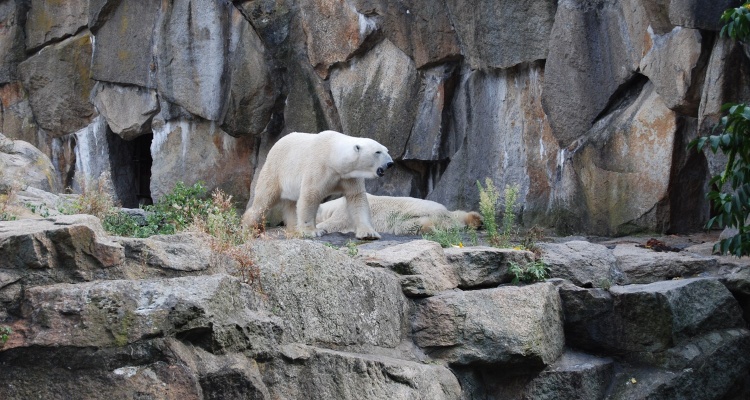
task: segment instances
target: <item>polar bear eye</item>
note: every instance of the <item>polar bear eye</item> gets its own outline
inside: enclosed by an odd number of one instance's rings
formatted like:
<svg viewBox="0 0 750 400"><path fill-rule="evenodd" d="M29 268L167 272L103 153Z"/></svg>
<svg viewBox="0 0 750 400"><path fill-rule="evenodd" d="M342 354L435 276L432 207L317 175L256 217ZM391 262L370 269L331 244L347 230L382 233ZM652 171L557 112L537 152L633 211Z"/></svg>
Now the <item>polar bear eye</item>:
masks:
<svg viewBox="0 0 750 400"><path fill-rule="evenodd" d="M375 155L376 154L381 154L381 151L376 151Z"/></svg>

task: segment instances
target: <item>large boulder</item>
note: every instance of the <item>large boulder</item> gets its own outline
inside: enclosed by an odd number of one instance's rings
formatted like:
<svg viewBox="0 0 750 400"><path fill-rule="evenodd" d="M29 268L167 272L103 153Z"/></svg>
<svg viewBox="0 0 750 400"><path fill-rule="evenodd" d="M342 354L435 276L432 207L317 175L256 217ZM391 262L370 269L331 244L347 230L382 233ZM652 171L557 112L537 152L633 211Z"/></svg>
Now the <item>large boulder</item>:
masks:
<svg viewBox="0 0 750 400"><path fill-rule="evenodd" d="M147 280L117 280L72 284L60 284L27 289L22 310L28 325L23 346L119 347L159 336L174 336L215 353L246 351L257 356L273 354L282 339L281 321L263 311L256 311L260 294L234 277L223 275Z"/></svg>
<svg viewBox="0 0 750 400"><path fill-rule="evenodd" d="M609 292L601 289L583 289L571 286L561 286L560 294L564 305L566 336L570 345L578 348L624 355L633 359L660 364L665 351L676 345L685 343L695 337L719 330L744 327L739 305L728 290L717 280L696 278L660 282L642 285L613 286Z"/></svg>
<svg viewBox="0 0 750 400"><path fill-rule="evenodd" d="M131 140L143 134L151 131L151 119L159 110L159 105L155 91L133 86L123 86L108 84L103 84L98 87L93 102L100 114L105 118L110 129L126 140Z"/></svg>
<svg viewBox="0 0 750 400"><path fill-rule="evenodd" d="M53 45L49 46L25 60L18 66L24 85L29 94L29 101L36 121L40 127L54 136L60 136L74 132L88 125L95 116L95 109L89 101L95 82L90 79L93 38L88 31L84 31L75 36Z"/></svg>
<svg viewBox="0 0 750 400"><path fill-rule="evenodd" d="M622 275L617 265L617 260L610 249L602 245L583 241L571 241L562 243L543 243L537 244L542 252L542 259L549 269L549 277L566 279L579 286L586 287L608 287L622 281Z"/></svg>
<svg viewBox="0 0 750 400"><path fill-rule="evenodd" d="M453 247L444 250L449 263L452 265L459 280L458 287L464 290L492 287L504 283L512 282L514 276L509 270L512 262L522 266L533 261L534 257L533 253L523 250L505 249L483 246L473 246L460 248Z"/></svg>
<svg viewBox="0 0 750 400"><path fill-rule="evenodd" d="M563 352L564 339L561 302L555 287L550 283L539 283L520 287L507 286L484 290L448 292L417 301L416 310L412 318L411 327L415 343L422 348L431 356L454 365L491 364L513 365L529 368L541 368L554 362Z"/></svg>
<svg viewBox="0 0 750 400"><path fill-rule="evenodd" d="M709 52L708 40L704 39L699 30L677 27L666 35L652 35L653 46L640 62L640 72L647 76L655 85L656 91L661 97L668 108L686 115L697 116Z"/></svg>
<svg viewBox="0 0 750 400"><path fill-rule="evenodd" d="M314 242L301 240L277 241L255 241L252 247L254 263L260 271L260 285L266 293L267 309L271 310L284 321L285 336L291 341L309 344L324 343L341 346L350 345L370 345L393 348L399 344L404 334L406 299L402 294L398 279L382 270L371 268L341 252Z"/></svg>
<svg viewBox="0 0 750 400"><path fill-rule="evenodd" d="M551 400L564 398L571 399L600 399L605 398L610 382L614 376L615 366L612 358L601 358L567 349L557 361L540 372L528 385L524 390L522 398L530 400Z"/></svg>
<svg viewBox="0 0 750 400"><path fill-rule="evenodd" d="M635 365L626 365L617 371L612 382L612 389L608 398L622 400L641 398L664 400L683 398L703 400L730 398L737 399L747 398L747 389L742 387L746 382L750 360L750 332L746 329L729 329L716 331L699 337L684 345L670 349L664 368L643 367Z"/></svg>
<svg viewBox="0 0 750 400"><path fill-rule="evenodd" d="M59 177L50 159L38 149L25 141L17 140L10 140L0 133L0 193L4 193L16 186L15 190L24 189L28 186L50 192L59 192L62 188Z"/></svg>
<svg viewBox="0 0 750 400"><path fill-rule="evenodd" d="M402 289L407 296L414 297L421 297L430 296L442 291L453 289L458 286L458 280L454 269L447 262L445 253L440 245L434 241L418 240L383 248L379 250L362 250L360 255L369 266L387 268L402 276L401 281Z"/></svg>
<svg viewBox="0 0 750 400"><path fill-rule="evenodd" d="M417 363L381 356L347 353L293 344L282 347L282 358L262 365L263 377L272 398L343 399L397 399L401 400L420 399L461 399L461 388L455 376L445 366Z"/></svg>
<svg viewBox="0 0 750 400"><path fill-rule="evenodd" d="M504 0L498 1L478 0L466 1L450 0L446 3L461 44L462 52L472 69L509 68L519 64L547 58L550 37L557 7L557 1L549 0Z"/></svg>
<svg viewBox="0 0 750 400"><path fill-rule="evenodd" d="M43 141L44 135L39 135L36 123L34 121L34 117L30 107L28 93L24 90L22 82L16 81L4 85L0 85L0 131L9 138L26 141L42 150L45 147Z"/></svg>
<svg viewBox="0 0 750 400"><path fill-rule="evenodd" d="M26 34L26 47L32 50L44 45L73 35L88 24L89 0L76 0L60 2L53 2L42 0L31 0L25 28Z"/></svg>
<svg viewBox="0 0 750 400"><path fill-rule="evenodd" d="M677 278L692 277L714 272L718 269L719 264L715 257L703 256L687 252L658 252L631 244L620 244L615 247L613 253L618 265L624 276L625 283L637 283L642 284Z"/></svg>

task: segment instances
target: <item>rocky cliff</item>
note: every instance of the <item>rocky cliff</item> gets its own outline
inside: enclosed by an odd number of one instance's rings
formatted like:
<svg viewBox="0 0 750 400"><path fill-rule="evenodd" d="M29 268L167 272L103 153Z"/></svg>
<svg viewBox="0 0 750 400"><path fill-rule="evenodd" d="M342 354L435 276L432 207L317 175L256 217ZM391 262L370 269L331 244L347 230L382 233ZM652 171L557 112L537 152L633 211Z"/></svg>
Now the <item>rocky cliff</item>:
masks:
<svg viewBox="0 0 750 400"><path fill-rule="evenodd" d="M498 187L519 184L523 224L555 227L559 230L614 235L646 230L681 232L698 228L709 213L704 196L708 174L721 169L721 158L685 151L690 138L709 132L718 120L722 102L750 100L750 63L746 47L718 36L720 12L738 1L660 0L506 0L431 1L419 0L185 0L169 1L73 0L62 2L35 0L1 0L0 5L0 131L9 138L32 143L50 158L60 181L54 189L81 190L86 183L108 172L119 201L130 207L168 193L175 181L205 181L209 189L220 187L244 204L250 194L254 175L270 147L280 136L293 131L314 132L331 129L373 138L388 146L398 166L388 177L368 184L372 193L430 198L451 208L476 209L476 181L490 177Z"/></svg>
<svg viewBox="0 0 750 400"><path fill-rule="evenodd" d="M746 399L750 393L750 268L747 261L709 256L711 243L696 244L678 252L657 252L628 241L596 243L571 240L538 244L553 279L531 285L512 285L510 265L528 263L534 256L528 251L483 247L447 248L426 240L384 240L342 248L311 240L255 239L245 248L252 263L238 264L221 251L213 252L205 237L187 234L138 239L107 236L95 216L74 215L0 222L0 328L11 326L10 339L0 347L0 397L4 399L54 398L225 399L623 399Z"/></svg>

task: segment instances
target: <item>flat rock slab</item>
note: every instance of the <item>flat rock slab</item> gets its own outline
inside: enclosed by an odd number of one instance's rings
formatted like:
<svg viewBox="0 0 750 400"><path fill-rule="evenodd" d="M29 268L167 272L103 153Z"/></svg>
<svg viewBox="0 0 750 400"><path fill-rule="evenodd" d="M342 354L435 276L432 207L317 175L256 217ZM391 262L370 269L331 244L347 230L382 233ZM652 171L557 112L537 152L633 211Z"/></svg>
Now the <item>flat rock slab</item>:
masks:
<svg viewBox="0 0 750 400"><path fill-rule="evenodd" d="M562 354L564 341L561 303L555 287L550 283L539 283L522 287L511 286L464 292L460 291L443 293L416 302L416 309L411 322L413 336L416 344L424 349L430 356L458 365L466 365L474 363L491 364L517 364L533 367L540 367L551 364Z"/></svg>
<svg viewBox="0 0 750 400"><path fill-rule="evenodd" d="M542 251L542 259L549 268L550 277L566 279L579 286L586 287L607 287L622 281L622 275L617 265L617 260L611 250L603 245L590 243L586 241L575 240L562 243L543 243L537 244Z"/></svg>
<svg viewBox="0 0 750 400"><path fill-rule="evenodd" d="M310 240L258 240L252 243L252 252L255 264L260 270L260 282L268 309L285 321L285 332L292 341L310 344L323 343L334 345L351 345L366 344L394 348L401 342L406 312L406 299L402 293L398 278L388 272L373 268L341 251Z"/></svg>
<svg viewBox="0 0 750 400"><path fill-rule="evenodd" d="M544 369L526 388L524 394L525 398L537 400L574 399L600 399L604 398L610 382L614 375L614 361L610 358L603 358L568 350L553 364Z"/></svg>
<svg viewBox="0 0 750 400"><path fill-rule="evenodd" d="M672 279L678 277L691 277L706 273L716 272L719 266L718 261L713 257L708 257L686 252L658 252L631 244L621 244L616 246L613 252L619 267L624 275L626 283L636 283L643 284Z"/></svg>
<svg viewBox="0 0 750 400"><path fill-rule="evenodd" d="M119 264L124 257L123 248L107 235L96 217L89 215L65 215L43 220L31 219L0 222L0 269L64 269L76 272L79 280L92 279L97 269L109 268Z"/></svg>
<svg viewBox="0 0 750 400"><path fill-rule="evenodd" d="M455 376L444 366L428 364L423 364L386 357L342 352L294 344L282 347L283 359L277 359L262 366L263 377L272 398L301 399L401 399L405 400L418 399L461 399L461 388ZM314 387L314 391L305 389Z"/></svg>
<svg viewBox="0 0 750 400"><path fill-rule="evenodd" d="M259 295L235 278L227 275L208 276L134 281L128 280L101 281L76 284L61 284L28 289L22 311L29 325L24 346L76 346L118 347L154 337L174 336L214 351L249 351L268 354L281 338L281 321L257 309Z"/></svg>
<svg viewBox="0 0 750 400"><path fill-rule="evenodd" d="M738 302L718 280L712 279L695 278L689 279L613 287L608 291L601 289L583 289L569 285L560 287L560 293L564 306L566 335L571 345L588 350L605 352L609 354L624 354L631 358L640 358L654 352L660 352L698 336L717 330L743 327L744 323Z"/></svg>
<svg viewBox="0 0 750 400"><path fill-rule="evenodd" d="M510 283L514 277L509 271L511 263L524 265L534 260L533 253L523 250L503 249L485 246L474 246L470 247L445 249L445 253L449 263L455 268L455 272L459 280L458 287L464 290L492 287L504 283Z"/></svg>

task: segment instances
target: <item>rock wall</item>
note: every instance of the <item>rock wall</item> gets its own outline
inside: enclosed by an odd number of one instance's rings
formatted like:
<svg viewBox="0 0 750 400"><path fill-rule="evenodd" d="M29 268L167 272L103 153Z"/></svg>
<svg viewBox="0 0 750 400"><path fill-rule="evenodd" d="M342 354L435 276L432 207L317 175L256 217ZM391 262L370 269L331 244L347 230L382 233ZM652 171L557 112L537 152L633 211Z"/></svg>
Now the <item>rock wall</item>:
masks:
<svg viewBox="0 0 750 400"><path fill-rule="evenodd" d="M405 238L340 247L314 240L259 238L244 246L245 269L225 253L213 251L207 237L187 233L143 239L106 236L98 219L89 215L71 215L0 222L0 327L12 327L8 342L0 342L0 397L4 399L55 398L254 399L659 399L741 400L750 397L750 262L709 255L711 243L692 246L680 252L660 252L626 241L601 244L579 241L539 244L542 259L550 266L551 280L514 286L512 265L529 263L535 256L530 251L479 246L443 249L435 242Z"/></svg>
<svg viewBox="0 0 750 400"><path fill-rule="evenodd" d="M192 0L127 2L120 0L48 2L40 0L0 0L0 130L7 138L29 142L44 152L56 168L63 186L78 190L107 171L121 203L130 207L168 192L175 181L205 181L209 189L222 188L242 204L249 198L253 177L274 141L292 131L316 132L327 128L376 139L388 147L398 166L387 177L367 184L372 193L430 198L452 208L477 209L476 181L490 177L499 189L515 183L520 187L519 210L524 224L556 227L559 231L614 235L646 230L680 232L698 229L709 213L704 195L709 174L721 169L722 158L685 151L690 138L709 132L719 119L722 102L750 100L750 61L746 47L718 36L720 12L739 1L553 0L494 1L356 0Z"/></svg>

